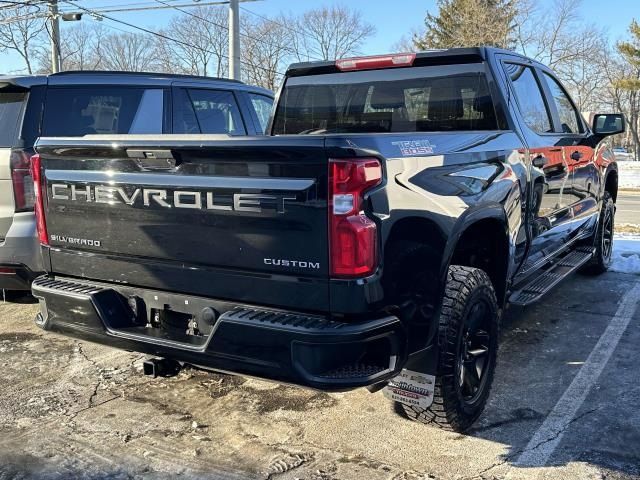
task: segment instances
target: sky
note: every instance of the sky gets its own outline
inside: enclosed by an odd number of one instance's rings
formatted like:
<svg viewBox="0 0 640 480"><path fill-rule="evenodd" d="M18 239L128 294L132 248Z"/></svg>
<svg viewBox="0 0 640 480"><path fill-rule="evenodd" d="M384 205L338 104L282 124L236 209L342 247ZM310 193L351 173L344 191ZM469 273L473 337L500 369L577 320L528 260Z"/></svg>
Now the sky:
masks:
<svg viewBox="0 0 640 480"><path fill-rule="evenodd" d="M373 54L390 52L403 36L409 36L412 30L419 29L423 26L426 12L437 13L435 0L286 0L257 0L241 2L241 15L251 15L250 11L265 16L276 16L281 13L300 13L320 5L332 5L338 3L350 6L361 11L365 20L374 25L377 33L362 46L362 54ZM610 38L614 41L624 37L628 26L633 18L640 20L640 0L583 0L580 10L583 18L588 22L592 22L608 30ZM114 13L108 15L154 30L163 27L176 12L172 10ZM103 8L126 4L139 3L149 4L151 0L81 0L80 4L87 8ZM6 73L19 71L25 67L17 55L9 53L0 53L0 72ZM65 4L65 0L60 0L61 9L72 11L73 7ZM121 28L127 28L105 20L101 23L106 26L111 25ZM544 5L549 5L555 0L538 0ZM61 22L63 36L65 27L74 23ZM82 22L94 22L89 17L85 16ZM185 0L177 3L190 3Z"/></svg>

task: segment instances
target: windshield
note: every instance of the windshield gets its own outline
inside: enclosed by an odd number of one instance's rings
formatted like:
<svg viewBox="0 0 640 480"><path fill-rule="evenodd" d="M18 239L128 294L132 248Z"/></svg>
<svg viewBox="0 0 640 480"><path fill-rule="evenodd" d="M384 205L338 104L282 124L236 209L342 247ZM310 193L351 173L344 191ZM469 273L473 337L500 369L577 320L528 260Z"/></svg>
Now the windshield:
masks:
<svg viewBox="0 0 640 480"><path fill-rule="evenodd" d="M21 119L23 104L26 97L26 93L18 93L0 92L0 147L14 147L18 136Z"/></svg>
<svg viewBox="0 0 640 480"><path fill-rule="evenodd" d="M300 134L451 131L458 130L493 130L498 129L494 106L488 86L483 64L435 66L337 73L288 78L282 93L274 123L273 134Z"/></svg>

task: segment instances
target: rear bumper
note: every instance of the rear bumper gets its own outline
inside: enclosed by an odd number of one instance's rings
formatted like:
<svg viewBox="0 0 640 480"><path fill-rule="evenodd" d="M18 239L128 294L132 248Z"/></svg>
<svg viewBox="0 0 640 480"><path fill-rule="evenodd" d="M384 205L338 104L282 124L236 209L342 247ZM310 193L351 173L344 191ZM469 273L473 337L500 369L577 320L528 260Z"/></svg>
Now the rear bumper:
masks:
<svg viewBox="0 0 640 480"><path fill-rule="evenodd" d="M40 245L36 235L35 217L33 213L15 213L11 226L4 239L0 241L0 272L5 272L0 274L0 289L17 290L29 290L31 281L44 270Z"/></svg>
<svg viewBox="0 0 640 480"><path fill-rule="evenodd" d="M406 337L400 320L391 316L356 322L337 321L318 316L238 304L199 297L192 297L118 285L91 283L65 278L38 277L32 285L33 295L39 299L41 306L40 320L46 328L66 335L115 347L173 359L216 370L259 377L329 391L347 390L381 382L396 376L406 361ZM185 329L165 329L150 321L159 312L169 312L185 323ZM216 313L210 333L198 335L186 334L186 326L203 321L205 311Z"/></svg>

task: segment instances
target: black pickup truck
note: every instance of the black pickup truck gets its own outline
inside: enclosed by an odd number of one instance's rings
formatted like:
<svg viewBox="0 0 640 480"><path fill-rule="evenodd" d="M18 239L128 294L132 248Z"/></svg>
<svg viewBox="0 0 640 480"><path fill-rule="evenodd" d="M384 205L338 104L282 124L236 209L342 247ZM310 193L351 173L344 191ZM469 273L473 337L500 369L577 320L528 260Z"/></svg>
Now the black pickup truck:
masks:
<svg viewBox="0 0 640 480"><path fill-rule="evenodd" d="M547 67L511 52L484 47L369 57L290 66L266 137L184 136L97 136L39 139L33 164L38 224L47 273L32 284L42 309L36 320L40 327L67 335L220 371L249 375L329 391L342 391L364 386L382 390L414 420L462 431L478 418L487 400L495 367L500 315L509 304L530 305L573 271L605 272L611 260L617 180L617 167L606 137L624 131L624 118L618 114L598 114L588 126L558 80Z"/></svg>

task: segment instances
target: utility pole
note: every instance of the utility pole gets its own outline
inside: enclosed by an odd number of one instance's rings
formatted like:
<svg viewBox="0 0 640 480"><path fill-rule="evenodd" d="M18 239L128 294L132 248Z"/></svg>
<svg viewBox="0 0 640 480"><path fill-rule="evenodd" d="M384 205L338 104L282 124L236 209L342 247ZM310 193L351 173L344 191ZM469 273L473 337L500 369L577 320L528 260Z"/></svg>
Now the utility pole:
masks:
<svg viewBox="0 0 640 480"><path fill-rule="evenodd" d="M51 25L51 30L50 34L51 38L51 51L52 73L59 73L61 64L60 61L60 32L59 23L58 4L58 0L49 0L49 14Z"/></svg>
<svg viewBox="0 0 640 480"><path fill-rule="evenodd" d="M230 0L229 7L229 78L240 80L241 75L240 54L240 38L239 15L239 0Z"/></svg>

